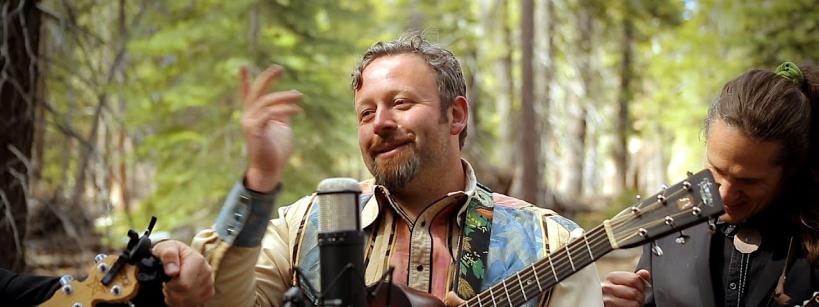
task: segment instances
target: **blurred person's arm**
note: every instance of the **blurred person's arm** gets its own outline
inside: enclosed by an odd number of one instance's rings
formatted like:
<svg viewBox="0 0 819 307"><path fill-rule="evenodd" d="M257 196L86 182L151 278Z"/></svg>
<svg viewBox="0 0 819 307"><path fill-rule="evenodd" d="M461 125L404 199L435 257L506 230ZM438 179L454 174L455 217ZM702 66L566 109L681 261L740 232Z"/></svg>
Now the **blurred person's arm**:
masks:
<svg viewBox="0 0 819 307"><path fill-rule="evenodd" d="M13 306L33 306L44 302L54 294L60 286L59 277L36 276L32 275L20 274L0 268L0 300L4 305Z"/></svg>

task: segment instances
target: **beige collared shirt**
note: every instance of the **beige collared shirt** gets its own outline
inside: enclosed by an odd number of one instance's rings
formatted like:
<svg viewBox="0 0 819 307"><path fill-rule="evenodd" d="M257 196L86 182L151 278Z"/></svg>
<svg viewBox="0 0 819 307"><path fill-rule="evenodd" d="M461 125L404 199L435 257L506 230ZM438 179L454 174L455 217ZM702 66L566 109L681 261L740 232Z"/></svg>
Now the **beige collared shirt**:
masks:
<svg viewBox="0 0 819 307"><path fill-rule="evenodd" d="M368 284L377 282L390 267L394 267L393 282L407 285L413 288L428 292L440 298L449 290L453 273L453 259L457 256L458 242L461 232L459 216L475 193L477 183L471 166L463 160L466 172L466 190L452 192L431 204L412 222L399 206L392 201L387 189L367 181L361 184L363 193L374 194L363 207L361 219L363 229L371 234L365 248L365 279ZM216 294L207 306L281 306L283 292L292 285L294 257L300 257L298 247L304 241L299 232L311 207L312 195L278 210L278 217L269 222L260 246L236 247L231 236L222 231L208 229L201 232L194 238L192 246L204 254L215 271ZM603 306L600 285L595 266L590 265L554 287L551 297L541 299L541 305L557 307L570 306ZM546 217L544 225L549 250L555 251L573 238L565 227ZM492 198L496 206L535 211L544 216L554 213L505 195L494 193ZM226 205L234 200L228 199Z"/></svg>

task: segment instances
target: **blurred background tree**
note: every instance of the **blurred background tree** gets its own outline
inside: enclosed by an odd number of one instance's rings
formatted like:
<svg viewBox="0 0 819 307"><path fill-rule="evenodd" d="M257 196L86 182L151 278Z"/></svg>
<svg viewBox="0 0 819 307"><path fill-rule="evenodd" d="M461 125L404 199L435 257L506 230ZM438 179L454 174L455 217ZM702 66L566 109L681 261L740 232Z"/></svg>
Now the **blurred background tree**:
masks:
<svg viewBox="0 0 819 307"><path fill-rule="evenodd" d="M123 247L127 228L143 229L152 214L159 217L158 232L187 242L196 231L211 224L232 184L241 179L245 157L238 119L242 108L237 98L237 71L243 65L257 72L276 62L288 71L276 88L303 91L305 113L296 118L297 149L286 172L282 204L312 192L320 179L332 176L369 177L358 152L349 75L364 50L376 41L393 39L408 31L423 31L428 38L454 51L465 70L472 112L466 155L482 180L494 190L521 197L561 212L590 227L624 207L635 193L651 193L702 167L702 124L708 105L726 81L748 68L772 68L782 61L814 62L819 55L819 7L815 1L617 0L565 0L559 1L503 0L451 1L409 0L369 1L353 0L327 1L189 0L185 1L11 0L0 2L1 34L0 117L0 266L49 273L78 272L94 253Z"/></svg>

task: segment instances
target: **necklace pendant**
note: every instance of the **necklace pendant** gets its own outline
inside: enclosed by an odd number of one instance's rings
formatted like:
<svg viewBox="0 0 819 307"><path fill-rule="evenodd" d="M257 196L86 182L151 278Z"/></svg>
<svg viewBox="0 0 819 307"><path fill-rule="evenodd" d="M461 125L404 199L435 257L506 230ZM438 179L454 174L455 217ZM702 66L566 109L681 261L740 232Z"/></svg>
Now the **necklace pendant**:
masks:
<svg viewBox="0 0 819 307"><path fill-rule="evenodd" d="M758 230L745 228L738 231L734 237L733 242L735 248L740 252L745 254L749 254L754 252L760 248L761 242L761 236Z"/></svg>

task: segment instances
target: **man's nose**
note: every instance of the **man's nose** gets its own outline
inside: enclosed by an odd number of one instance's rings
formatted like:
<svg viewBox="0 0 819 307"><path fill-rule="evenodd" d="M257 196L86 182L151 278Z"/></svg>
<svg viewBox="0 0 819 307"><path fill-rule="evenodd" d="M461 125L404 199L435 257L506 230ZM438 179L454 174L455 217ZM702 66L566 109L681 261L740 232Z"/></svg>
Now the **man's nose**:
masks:
<svg viewBox="0 0 819 307"><path fill-rule="evenodd" d="M722 199L724 204L729 206L736 200L738 193L735 185L728 180L723 179L718 181L720 195Z"/></svg>
<svg viewBox="0 0 819 307"><path fill-rule="evenodd" d="M373 129L375 134L383 136L383 135L391 133L397 128L397 124L394 117L392 113L389 109L381 108L375 112L374 125Z"/></svg>

